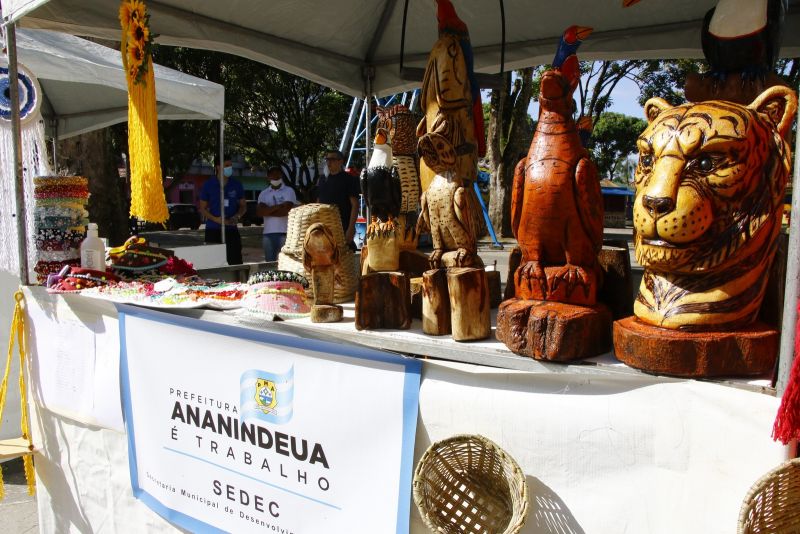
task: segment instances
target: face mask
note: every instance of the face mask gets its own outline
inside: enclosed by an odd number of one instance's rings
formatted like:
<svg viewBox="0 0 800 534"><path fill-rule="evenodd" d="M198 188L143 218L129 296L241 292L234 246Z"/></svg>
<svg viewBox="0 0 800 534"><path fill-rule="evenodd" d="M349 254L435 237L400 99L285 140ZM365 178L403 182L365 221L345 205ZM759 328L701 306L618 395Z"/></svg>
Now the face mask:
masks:
<svg viewBox="0 0 800 534"><path fill-rule="evenodd" d="M280 186L283 182L281 179L276 179L278 180L270 180L271 185L276 188Z"/></svg>
<svg viewBox="0 0 800 534"><path fill-rule="evenodd" d="M223 172L224 176L227 177L231 177L233 174L233 168L231 167L224 167Z"/></svg>

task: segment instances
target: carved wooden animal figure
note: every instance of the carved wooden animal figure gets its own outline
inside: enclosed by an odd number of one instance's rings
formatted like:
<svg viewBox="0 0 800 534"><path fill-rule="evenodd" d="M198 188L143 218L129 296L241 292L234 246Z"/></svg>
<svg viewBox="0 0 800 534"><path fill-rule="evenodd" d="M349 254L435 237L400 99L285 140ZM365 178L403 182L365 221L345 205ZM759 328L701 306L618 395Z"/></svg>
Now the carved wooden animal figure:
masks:
<svg viewBox="0 0 800 534"><path fill-rule="evenodd" d="M361 190L363 194L371 215L386 223L399 215L401 207L401 184L399 175L394 167L392 151L392 147L388 140L388 132L380 127L375 135L375 142L369 163L361 172Z"/></svg>
<svg viewBox="0 0 800 534"><path fill-rule="evenodd" d="M395 170L400 177L401 196L400 213L398 217L398 224L401 231L398 236L400 249L407 250L415 250L417 246L417 237L415 229L420 198L420 184L417 159L417 141L415 128L412 115L406 106L398 104L389 108L377 107L378 120L378 128L382 128L389 132L389 139L392 146L392 157Z"/></svg>
<svg viewBox="0 0 800 534"><path fill-rule="evenodd" d="M661 99L651 99L644 106L650 124L638 140L639 160L635 176L636 194L634 205L635 248L637 260L645 270L633 313L642 321L659 326L690 331L735 329L756 319L765 290L769 267L775 252L775 239L780 229L784 190L791 165L790 149L785 140L797 109L797 98L794 92L784 86L775 86L766 90L748 106L720 101L712 101L673 107Z"/></svg>
<svg viewBox="0 0 800 534"><path fill-rule="evenodd" d="M439 28L439 38L432 48L426 68L420 98L420 105L425 115L417 128L419 142L421 190L426 190L436 174L452 170L460 180L476 181L477 177L477 159L484 143L482 111L479 92L472 69L472 55L467 27L458 17L449 0L437 0L437 16Z"/></svg>
<svg viewBox="0 0 800 534"><path fill-rule="evenodd" d="M305 270L311 274L315 305L332 305L334 301L335 270L339 263L339 250L332 232L324 223L313 223L306 231L303 247L304 251L303 262Z"/></svg>
<svg viewBox="0 0 800 534"><path fill-rule="evenodd" d="M596 168L581 143L572 114L574 107L569 80L558 71L548 71L542 76L541 85L539 122L527 158L518 164L513 182L511 215L513 231L522 251L522 263L515 274L516 294L518 298L552 300L593 305L597 279L596 257L602 245L603 223L603 205ZM582 295L573 293L577 286L582 286Z"/></svg>
<svg viewBox="0 0 800 534"><path fill-rule="evenodd" d="M429 187L422 195L422 210L417 225L417 233L430 231L434 249L430 257L431 268L448 267L470 267L477 259L476 229L473 217L472 198L469 194L469 190L457 179L436 175Z"/></svg>

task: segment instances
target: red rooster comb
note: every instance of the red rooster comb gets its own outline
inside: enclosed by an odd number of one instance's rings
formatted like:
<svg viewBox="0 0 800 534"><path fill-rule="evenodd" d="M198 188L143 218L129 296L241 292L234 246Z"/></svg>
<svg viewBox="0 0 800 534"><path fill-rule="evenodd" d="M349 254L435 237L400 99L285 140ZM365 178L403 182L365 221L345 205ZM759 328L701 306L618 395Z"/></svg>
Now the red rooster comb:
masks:
<svg viewBox="0 0 800 534"><path fill-rule="evenodd" d="M437 17L439 30L448 29L466 32L467 28L465 24L458 16L450 0L437 0Z"/></svg>

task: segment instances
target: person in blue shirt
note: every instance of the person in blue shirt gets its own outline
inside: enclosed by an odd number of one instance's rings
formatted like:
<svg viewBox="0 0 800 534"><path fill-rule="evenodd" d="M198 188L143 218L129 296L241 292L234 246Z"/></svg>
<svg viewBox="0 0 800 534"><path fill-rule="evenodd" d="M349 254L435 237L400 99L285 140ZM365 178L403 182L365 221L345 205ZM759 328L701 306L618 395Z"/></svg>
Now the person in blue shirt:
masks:
<svg viewBox="0 0 800 534"><path fill-rule="evenodd" d="M215 159L216 175L211 177L204 183L200 193L199 211L206 221L205 226L205 243L222 243L222 228L224 224L227 264L233 265L242 263L242 251L241 238L237 226L240 218L246 211L246 203L243 186L239 181L232 177L233 171L232 162L229 155L225 155L221 174L218 156ZM224 218L220 216L220 183L217 177L221 175L224 186Z"/></svg>

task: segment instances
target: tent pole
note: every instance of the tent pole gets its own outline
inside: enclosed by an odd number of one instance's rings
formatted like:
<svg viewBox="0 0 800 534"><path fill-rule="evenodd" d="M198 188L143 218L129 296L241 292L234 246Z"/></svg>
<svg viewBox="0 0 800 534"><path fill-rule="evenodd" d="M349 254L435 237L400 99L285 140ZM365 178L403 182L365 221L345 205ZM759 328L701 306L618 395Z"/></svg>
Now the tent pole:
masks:
<svg viewBox="0 0 800 534"><path fill-rule="evenodd" d="M57 152L58 130L58 119L52 119L53 130L52 147L52 167L54 174L58 174L57 163Z"/></svg>
<svg viewBox="0 0 800 534"><path fill-rule="evenodd" d="M17 227L17 240L19 260L19 277L22 284L29 285L26 215L23 171L22 166L22 152L20 110L18 105L11 105L11 121L13 141L12 162L14 173ZM9 98L11 103L19 103L19 98L17 53L16 45L15 24L6 25L6 34L9 69L9 79L15 83L9 83Z"/></svg>
<svg viewBox="0 0 800 534"><path fill-rule="evenodd" d="M780 342L780 346L776 386L776 396L781 397L787 386L794 357L794 351L796 332L798 297L798 286L800 282L800 232L800 191L793 191L788 241L788 252ZM800 184L800 135L795 142L794 165L792 182L793 188Z"/></svg>
<svg viewBox="0 0 800 534"><path fill-rule="evenodd" d="M364 119L365 110L367 106L362 106L360 99L356 99L359 103L360 110L359 114L359 118L354 131L352 140L345 167L349 167L351 162L352 156L356 148L356 144L360 133L361 124Z"/></svg>
<svg viewBox="0 0 800 534"><path fill-rule="evenodd" d="M366 123L365 130L365 167L368 165L370 157L370 143L372 138L371 127L372 114L371 109L373 95L372 94L372 79L374 75L374 67L369 66L364 68L365 88Z"/></svg>
<svg viewBox="0 0 800 534"><path fill-rule="evenodd" d="M359 111L360 104L360 100L358 98L354 98L344 132L339 146L339 150L342 151L344 150L346 143L350 136L352 132L356 115ZM349 157L348 162L349 164Z"/></svg>
<svg viewBox="0 0 800 534"><path fill-rule="evenodd" d="M219 171L214 170L220 175L217 176L220 188L220 204L221 234L222 244L226 244L225 208L224 203L225 199L223 177L224 179L224 119L220 119L219 136Z"/></svg>

